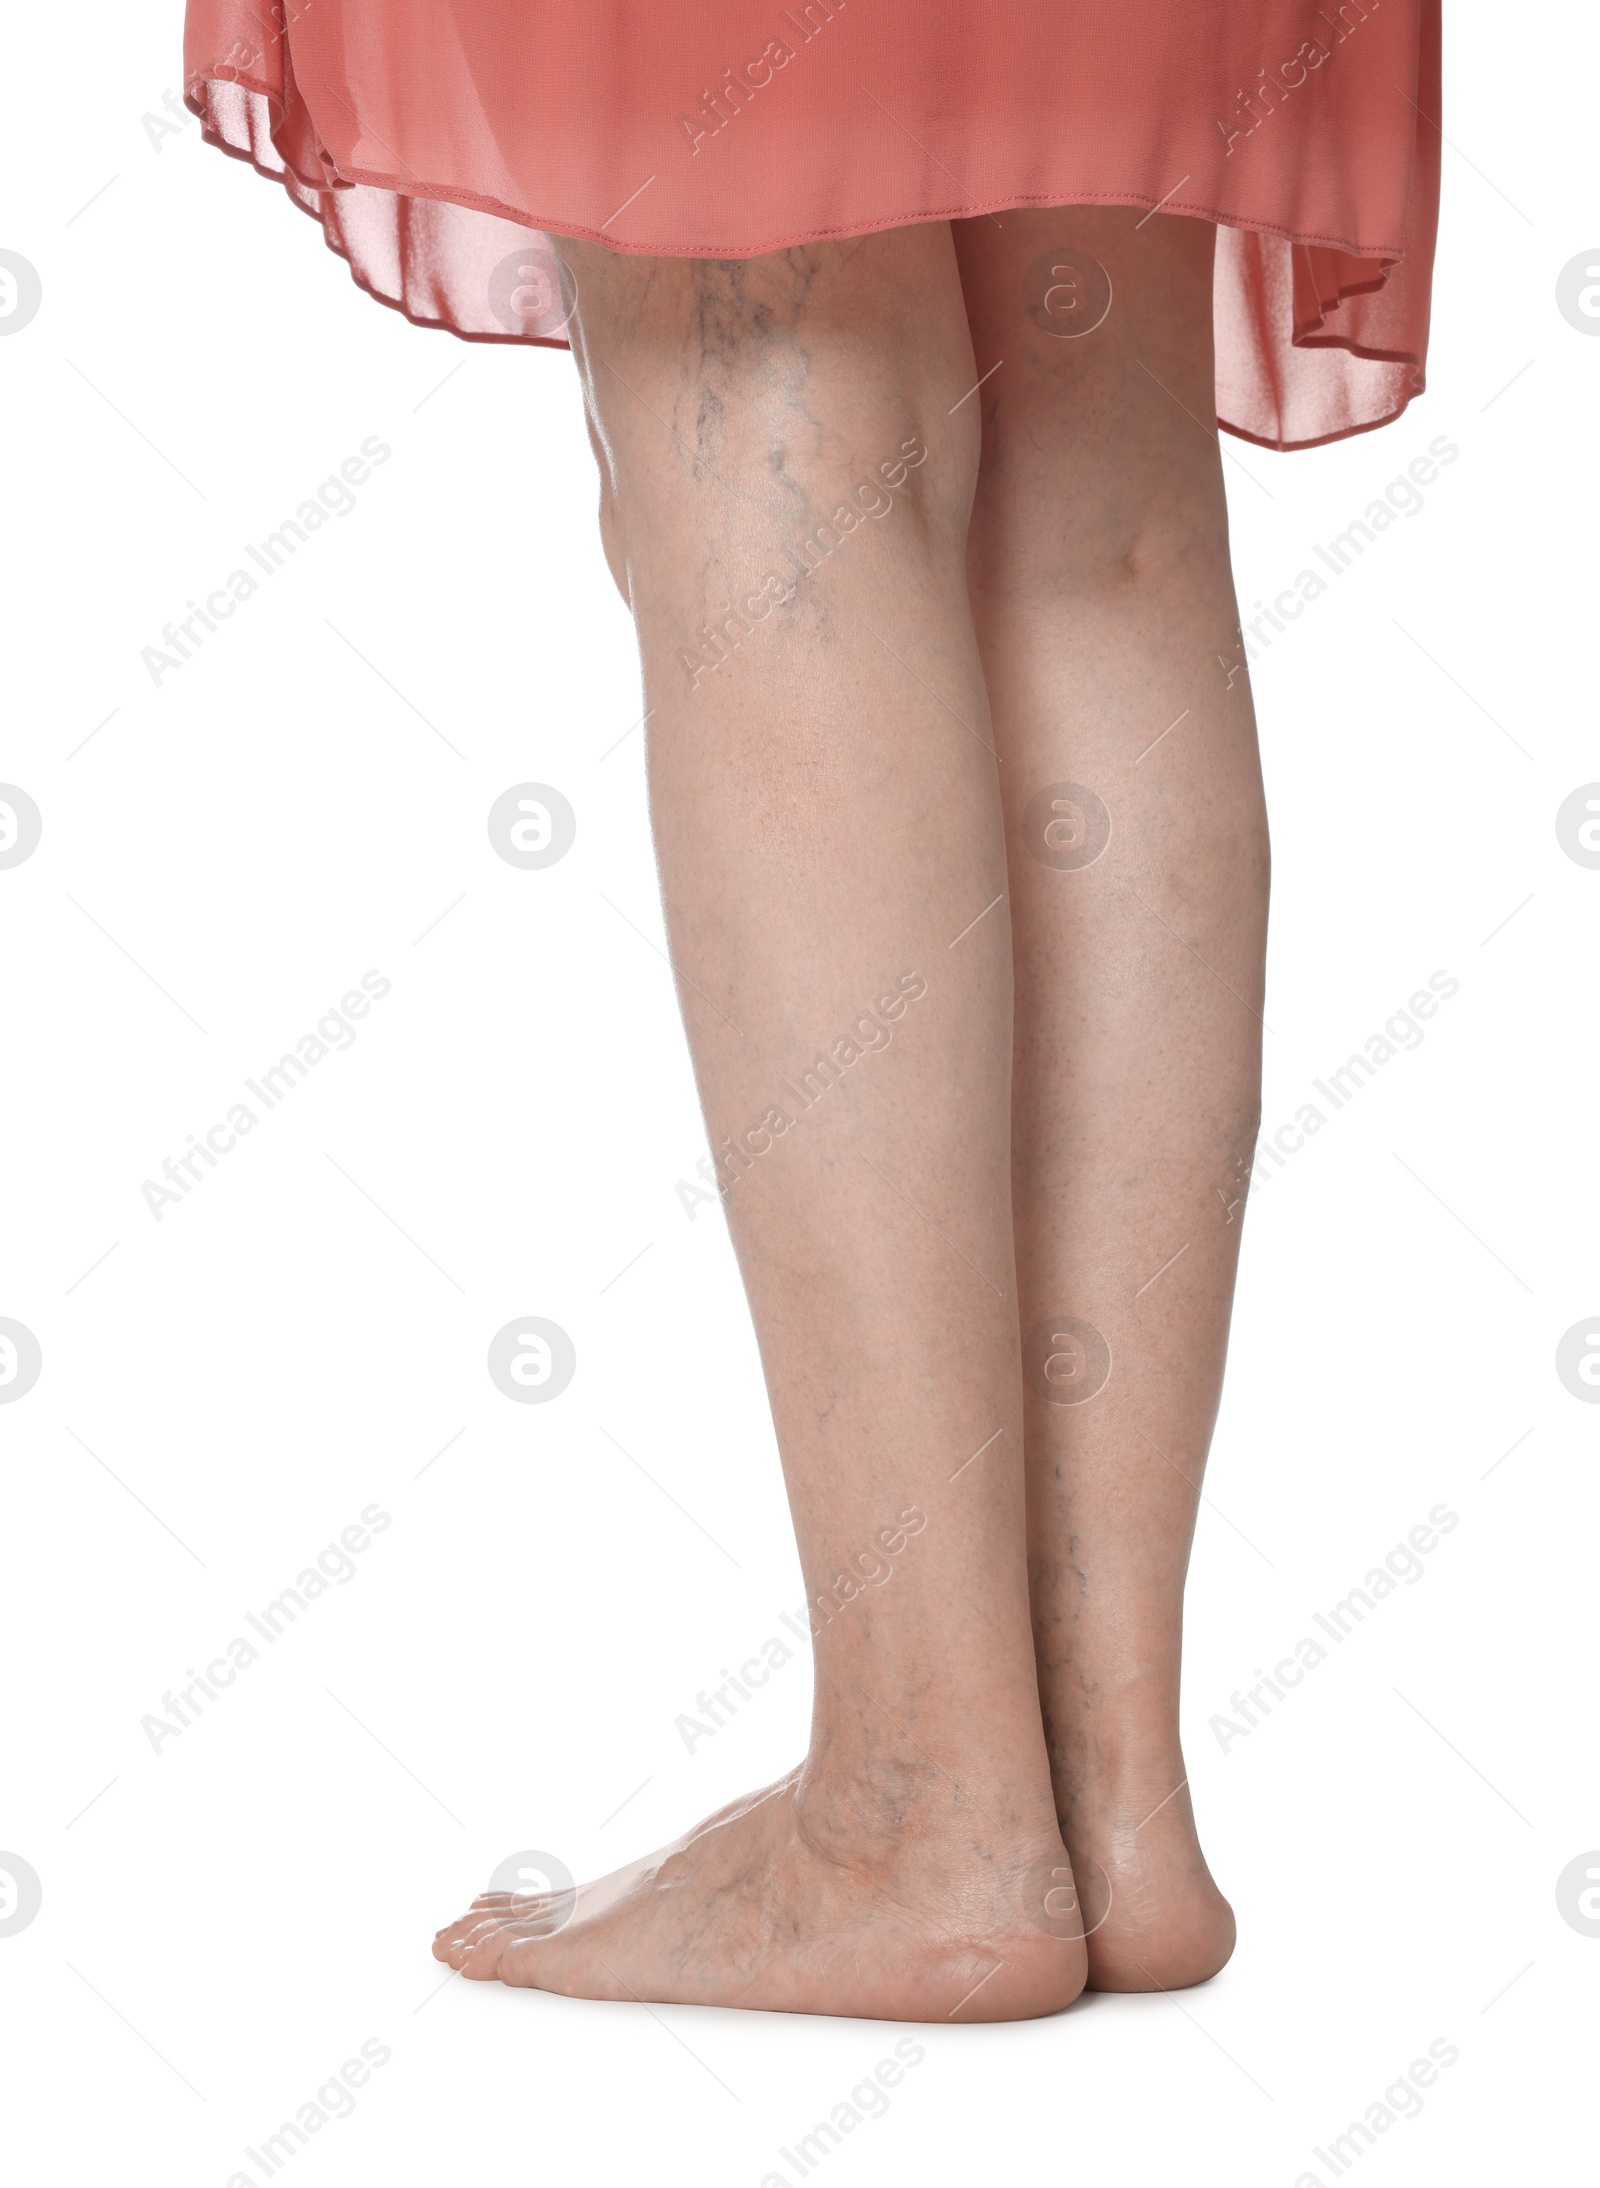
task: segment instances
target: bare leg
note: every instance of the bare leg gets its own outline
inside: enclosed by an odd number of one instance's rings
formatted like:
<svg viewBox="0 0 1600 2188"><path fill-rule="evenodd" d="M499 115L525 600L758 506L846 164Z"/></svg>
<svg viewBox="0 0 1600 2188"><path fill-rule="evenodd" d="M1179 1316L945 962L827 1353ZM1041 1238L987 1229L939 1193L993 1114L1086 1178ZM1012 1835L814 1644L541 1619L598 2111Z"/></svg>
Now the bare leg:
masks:
<svg viewBox="0 0 1600 2188"><path fill-rule="evenodd" d="M1065 2005L1085 1977L1066 1876L1042 1728L1031 1628L1010 1186L1011 967L1001 806L963 560L980 430L975 402L948 414L976 377L950 231L937 225L733 264L635 260L568 246L580 287L579 357L604 478L607 553L636 615L644 666L653 816L671 947L697 1075L765 1365L817 1639L811 1751L801 1769L656 1857L581 1893L570 1921L488 1900L440 1936L435 1952L468 1974L574 1993L934 2020L1025 2017Z"/></svg>
<svg viewBox="0 0 1600 2188"><path fill-rule="evenodd" d="M1182 1595L1200 1482L1219 1397L1248 1166L1257 1129L1268 849L1250 694L1239 659L1212 391L1210 226L1118 209L1065 208L954 228L980 373L1005 360L984 385L984 449L969 549L971 594L1003 769L1016 971L1015 1209L1028 1428L1030 1552L1040 1679L1059 1813L1090 1921L1090 1984L1123 1990L1200 1981L1229 1957L1234 1923L1199 1851L1177 1732ZM1110 277L1110 311L1089 334L1105 294L1091 259Z"/></svg>

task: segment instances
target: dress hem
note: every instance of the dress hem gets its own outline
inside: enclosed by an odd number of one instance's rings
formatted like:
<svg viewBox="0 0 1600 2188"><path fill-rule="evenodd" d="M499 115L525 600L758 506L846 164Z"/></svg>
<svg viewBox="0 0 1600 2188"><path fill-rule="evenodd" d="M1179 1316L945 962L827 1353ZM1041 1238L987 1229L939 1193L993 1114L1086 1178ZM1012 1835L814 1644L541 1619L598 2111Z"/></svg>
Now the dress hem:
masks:
<svg viewBox="0 0 1600 2188"><path fill-rule="evenodd" d="M366 279L314 200L351 187L371 188L399 198L447 204L497 217L534 233L595 243L620 255L704 258L729 262L770 254L807 243L839 240L939 221L988 217L1002 212L1082 204L1136 206L1286 241L1294 248L1324 248L1376 265L1376 279L1340 284L1331 297L1317 296L1318 315L1292 327L1292 347L1340 350L1364 361L1409 366L1413 383L1401 401L1378 417L1361 419L1330 432L1297 439L1269 438L1219 417L1218 430L1272 452L1288 453L1331 444L1394 423L1427 388L1423 358L1413 352L1378 350L1326 329L1327 317L1350 297L1382 291L1391 268L1406 258L1403 245L1369 244L1298 230L1283 224L1136 193L1084 192L1062 197L1031 192L955 208L935 209L795 233L764 245L760 251L730 252L718 246L631 244L606 236L602 229L547 221L471 191L414 181L403 186L391 175L361 170L306 178L283 155L277 139L284 117L281 99L261 80L206 71L188 79L183 102L200 123L203 141L250 165L258 175L281 184L292 203L321 226L327 249L345 261L355 287L423 330L445 332L467 342L568 349L572 345L559 336L464 329L447 319L422 317L400 296L388 296ZM202 93L212 83L260 98L270 118L269 138L283 165L266 166L250 147L231 142L213 126Z"/></svg>

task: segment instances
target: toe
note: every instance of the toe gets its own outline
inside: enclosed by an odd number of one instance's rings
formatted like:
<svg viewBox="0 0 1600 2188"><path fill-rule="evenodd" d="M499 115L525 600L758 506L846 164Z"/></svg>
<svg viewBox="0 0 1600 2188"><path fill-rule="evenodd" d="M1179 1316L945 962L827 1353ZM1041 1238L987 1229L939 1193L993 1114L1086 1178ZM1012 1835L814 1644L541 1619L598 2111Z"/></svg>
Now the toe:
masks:
<svg viewBox="0 0 1600 2188"><path fill-rule="evenodd" d="M536 1921L508 1919L481 1926L465 1943L459 1971L470 1980L481 1981L499 1980L511 1984L532 1985L535 1979L529 1972L511 1973L512 1964L525 1971L532 1966L538 1947L549 1935L547 1926Z"/></svg>
<svg viewBox="0 0 1600 2188"><path fill-rule="evenodd" d="M474 1981L492 1979L501 1973L501 1958L509 1945L519 1941L536 1942L550 1938L565 1924L572 1895L516 1895L497 1909L483 1911L460 1925L450 1953L454 1964Z"/></svg>
<svg viewBox="0 0 1600 2188"><path fill-rule="evenodd" d="M474 1910L438 1934L433 1947L435 1956L460 1970L465 1959L509 1920L510 1916Z"/></svg>
<svg viewBox="0 0 1600 2188"><path fill-rule="evenodd" d="M465 1935L478 1924L481 1919L478 1915L470 1913L435 1933L432 1946L433 1956L440 1961L450 1960L455 1950Z"/></svg>
<svg viewBox="0 0 1600 2188"><path fill-rule="evenodd" d="M500 1980L509 1987L540 1987L537 1971L541 1960L540 1940L518 1938L508 1940L501 1956L499 1967Z"/></svg>
<svg viewBox="0 0 1600 2188"><path fill-rule="evenodd" d="M509 1917L492 1915L478 1918L466 1925L452 1948L453 1961L460 1971L475 1977L494 1974L498 1956L494 1943L510 1925Z"/></svg>
<svg viewBox="0 0 1600 2188"><path fill-rule="evenodd" d="M536 1988L552 1991L568 1991L570 1978L575 1967L581 1972L581 1980L573 1984L569 1994L600 1998L621 1998L636 1995L622 1987L594 1957L580 1949L575 1959L569 1944L552 1944L552 1932L545 1926L530 1926L508 1932L503 1942L498 1965L499 1980L506 1986Z"/></svg>
<svg viewBox="0 0 1600 2188"><path fill-rule="evenodd" d="M432 1949L434 1958L460 1968L466 1955L481 1950L501 1928L513 1923L527 1926L531 1935L547 1935L559 1928L570 1911L573 1893L541 1894L486 1892L475 1898L468 1912L434 1934Z"/></svg>

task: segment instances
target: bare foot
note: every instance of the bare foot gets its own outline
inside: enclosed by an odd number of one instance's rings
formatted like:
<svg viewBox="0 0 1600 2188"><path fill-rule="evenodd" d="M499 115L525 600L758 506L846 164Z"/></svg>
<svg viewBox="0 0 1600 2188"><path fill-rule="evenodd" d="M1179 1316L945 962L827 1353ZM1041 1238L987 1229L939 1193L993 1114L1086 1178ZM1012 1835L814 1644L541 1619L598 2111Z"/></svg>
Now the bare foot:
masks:
<svg viewBox="0 0 1600 2188"><path fill-rule="evenodd" d="M1168 1772L1145 1768L1131 1776L1110 1772L1090 1780L1066 1807L1063 1829L1077 1877L1088 1953L1088 1988L1110 1991L1169 1990L1201 1983L1217 1973L1232 1955L1237 1934L1232 1908L1214 1882L1198 1842L1188 1788L1180 1763Z"/></svg>
<svg viewBox="0 0 1600 2188"><path fill-rule="evenodd" d="M1059 1843L1013 1841L967 1809L939 1802L937 1828L902 1809L874 1830L842 1804L821 1800L802 1768L701 1823L673 1845L567 1896L486 1894L434 1940L434 1955L468 1977L597 1999L690 2003L909 2021L999 2021L1048 2015L1068 2005L1083 1989L1087 1965L1081 1934L1055 1935L1028 1914L1029 1876L1066 1860Z"/></svg>

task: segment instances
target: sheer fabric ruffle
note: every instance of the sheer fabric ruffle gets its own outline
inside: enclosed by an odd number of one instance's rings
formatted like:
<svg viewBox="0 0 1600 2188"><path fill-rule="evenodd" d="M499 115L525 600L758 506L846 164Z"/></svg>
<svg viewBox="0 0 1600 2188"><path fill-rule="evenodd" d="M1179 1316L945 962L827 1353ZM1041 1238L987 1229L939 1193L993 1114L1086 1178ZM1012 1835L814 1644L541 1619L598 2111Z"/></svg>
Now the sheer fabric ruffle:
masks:
<svg viewBox="0 0 1600 2188"><path fill-rule="evenodd" d="M548 235L582 236L624 252L728 259L929 220L1079 203L1141 206L1210 220L1219 227L1214 297L1219 422L1236 435L1278 449L1314 445L1388 422L1424 387L1439 171L1439 0L917 0L453 0L187 0L184 92L208 139L281 181L369 293L420 323L472 338L562 345L569 300Z"/></svg>

